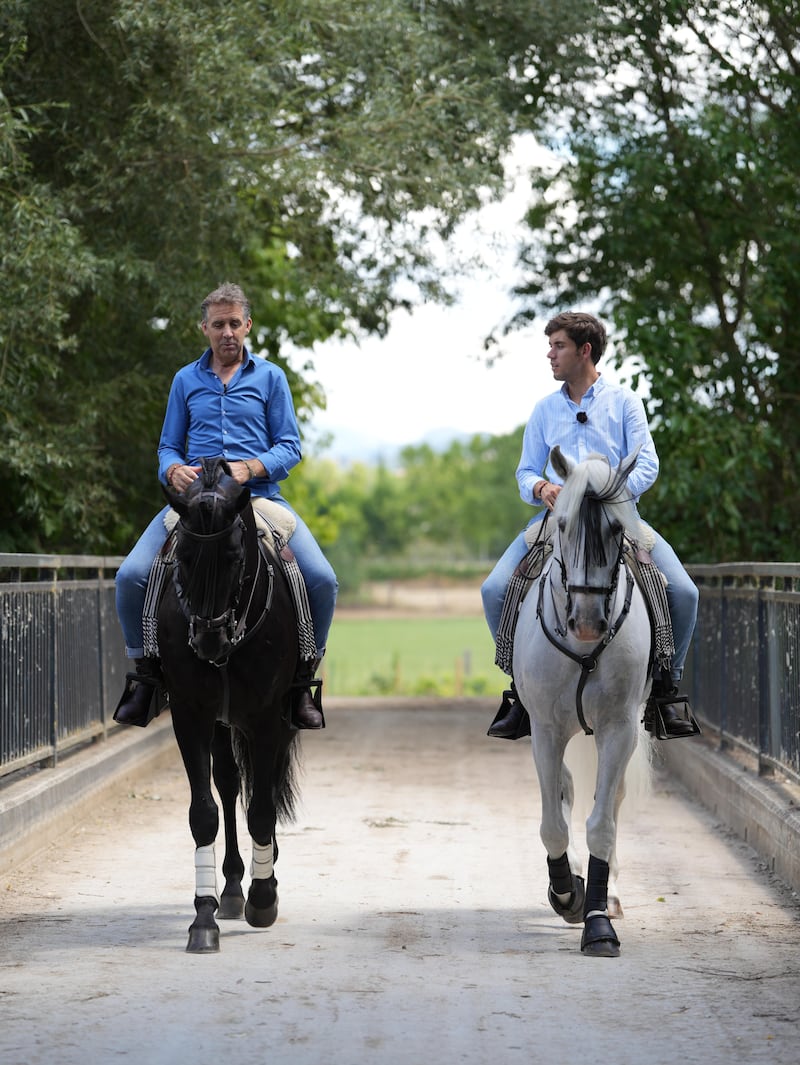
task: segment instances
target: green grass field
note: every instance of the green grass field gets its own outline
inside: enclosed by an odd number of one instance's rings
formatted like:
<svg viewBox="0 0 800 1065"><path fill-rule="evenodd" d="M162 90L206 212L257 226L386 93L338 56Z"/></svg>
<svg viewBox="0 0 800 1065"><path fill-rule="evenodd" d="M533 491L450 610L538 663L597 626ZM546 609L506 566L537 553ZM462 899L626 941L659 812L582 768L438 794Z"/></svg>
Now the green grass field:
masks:
<svg viewBox="0 0 800 1065"><path fill-rule="evenodd" d="M496 694L507 684L507 678L494 664L494 645L483 617L405 618L392 619L339 616L334 621L324 662L325 693L329 695L437 695L448 696Z"/></svg>

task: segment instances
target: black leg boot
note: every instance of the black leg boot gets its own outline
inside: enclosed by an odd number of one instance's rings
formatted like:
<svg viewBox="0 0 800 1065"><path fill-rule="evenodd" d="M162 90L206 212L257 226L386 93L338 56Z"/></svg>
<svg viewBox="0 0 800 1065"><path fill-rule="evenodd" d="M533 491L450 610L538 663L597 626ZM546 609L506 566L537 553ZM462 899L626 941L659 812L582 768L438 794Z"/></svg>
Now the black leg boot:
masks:
<svg viewBox="0 0 800 1065"><path fill-rule="evenodd" d="M315 679L316 671L322 659L318 659L312 662L303 662L299 668L293 686L292 723L299 729L321 729L325 727L325 722L322 708L321 697L322 679Z"/></svg>
<svg viewBox="0 0 800 1065"><path fill-rule="evenodd" d="M531 735L529 715L520 700L512 679L510 690L504 691L501 705L494 719L487 732L487 736L514 740Z"/></svg>
<svg viewBox="0 0 800 1065"><path fill-rule="evenodd" d="M126 686L112 718L120 724L146 727L153 718L159 715L160 711L162 677L159 660L154 658L135 659L136 672L126 674Z"/></svg>

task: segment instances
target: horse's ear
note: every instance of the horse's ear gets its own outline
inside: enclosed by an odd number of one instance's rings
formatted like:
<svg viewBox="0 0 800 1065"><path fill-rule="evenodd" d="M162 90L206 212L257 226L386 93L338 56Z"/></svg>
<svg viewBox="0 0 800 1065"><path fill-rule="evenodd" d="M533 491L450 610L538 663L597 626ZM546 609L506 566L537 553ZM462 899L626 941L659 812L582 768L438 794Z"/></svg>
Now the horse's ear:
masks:
<svg viewBox="0 0 800 1065"><path fill-rule="evenodd" d="M640 444L634 451L620 461L617 472L621 478L626 479L636 464L642 445Z"/></svg>
<svg viewBox="0 0 800 1065"><path fill-rule="evenodd" d="M575 464L566 456L562 452L558 444L551 450L549 460L550 464L561 479L565 481L574 468Z"/></svg>

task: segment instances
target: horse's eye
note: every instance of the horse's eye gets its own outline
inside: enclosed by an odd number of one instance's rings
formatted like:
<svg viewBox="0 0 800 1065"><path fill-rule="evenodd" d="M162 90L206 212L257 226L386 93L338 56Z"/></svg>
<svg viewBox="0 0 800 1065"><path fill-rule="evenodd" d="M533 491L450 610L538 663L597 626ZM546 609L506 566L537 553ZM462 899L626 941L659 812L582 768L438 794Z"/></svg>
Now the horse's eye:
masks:
<svg viewBox="0 0 800 1065"><path fill-rule="evenodd" d="M566 525L566 518L559 518L557 523L560 532L564 532Z"/></svg>
<svg viewBox="0 0 800 1065"><path fill-rule="evenodd" d="M615 536L619 535L622 531L623 527L621 523L615 519L610 522L610 528L613 535Z"/></svg>

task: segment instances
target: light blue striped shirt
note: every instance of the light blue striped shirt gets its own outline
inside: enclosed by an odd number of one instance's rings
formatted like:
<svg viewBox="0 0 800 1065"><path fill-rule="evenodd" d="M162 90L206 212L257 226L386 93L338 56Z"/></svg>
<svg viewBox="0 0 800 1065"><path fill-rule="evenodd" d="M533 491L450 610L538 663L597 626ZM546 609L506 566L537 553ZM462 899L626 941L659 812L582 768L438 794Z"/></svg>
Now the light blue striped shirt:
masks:
<svg viewBox="0 0 800 1065"><path fill-rule="evenodd" d="M607 382L600 375L577 405L569 396L566 383L558 390L537 403L525 428L520 461L516 473L521 499L539 507L541 501L533 499L533 487L542 479L558 484L563 483L547 464L552 447L559 445L563 453L577 463L583 461L593 452L608 456L613 466L641 445L637 463L628 478L628 485L636 500L655 483L659 469L659 463L642 400L627 388ZM585 412L586 422L577 419L578 412Z"/></svg>

